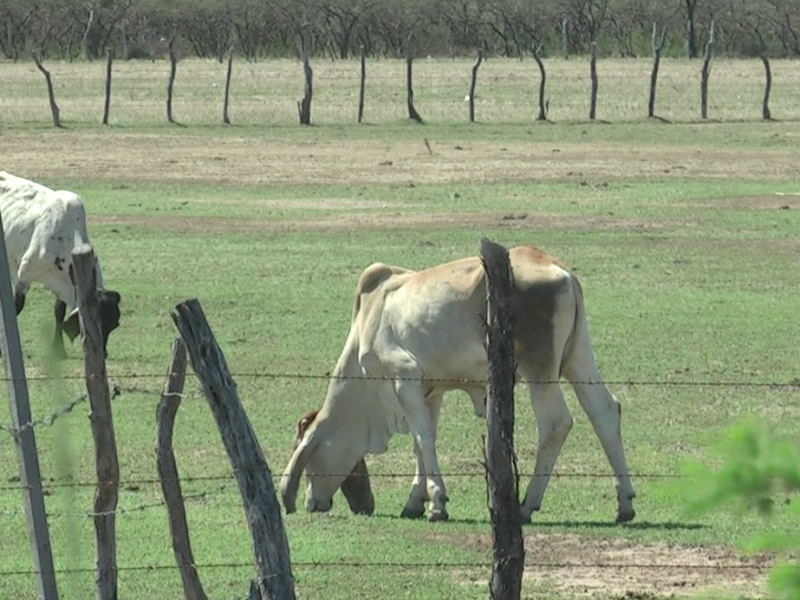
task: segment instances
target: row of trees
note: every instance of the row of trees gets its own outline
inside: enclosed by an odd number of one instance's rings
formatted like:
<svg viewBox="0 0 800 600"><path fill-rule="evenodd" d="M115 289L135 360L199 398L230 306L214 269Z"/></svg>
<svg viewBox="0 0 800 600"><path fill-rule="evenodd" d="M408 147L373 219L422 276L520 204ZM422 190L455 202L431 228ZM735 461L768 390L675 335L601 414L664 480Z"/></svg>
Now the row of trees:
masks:
<svg viewBox="0 0 800 600"><path fill-rule="evenodd" d="M587 53L594 41L601 53L626 57L649 54L652 24L669 28L664 56L701 56L711 21L716 22L716 52L740 56L758 56L764 49L777 56L800 57L800 1L791 0L170 0L0 0L0 52L13 61L32 52L68 59L98 59L111 46L121 58L156 58L165 54L168 42L173 39L184 55L221 59L232 45L247 58L296 55L298 35L304 25L308 32L312 54L341 58L357 56L362 45L369 56L401 56L408 36L413 33L418 53L438 56L472 54L479 48L488 56L523 57L537 48L550 55Z"/></svg>

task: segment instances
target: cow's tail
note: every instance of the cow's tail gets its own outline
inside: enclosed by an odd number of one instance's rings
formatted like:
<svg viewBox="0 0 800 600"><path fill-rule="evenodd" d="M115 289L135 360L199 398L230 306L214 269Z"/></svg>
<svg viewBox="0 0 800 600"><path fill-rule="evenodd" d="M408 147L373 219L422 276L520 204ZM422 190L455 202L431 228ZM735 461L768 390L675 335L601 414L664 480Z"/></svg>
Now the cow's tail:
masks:
<svg viewBox="0 0 800 600"><path fill-rule="evenodd" d="M308 464L312 453L317 447L319 438L315 430L307 434L303 440L296 448L282 476L280 487L280 491L284 506L287 514L295 512L296 508L296 499L302 474Z"/></svg>

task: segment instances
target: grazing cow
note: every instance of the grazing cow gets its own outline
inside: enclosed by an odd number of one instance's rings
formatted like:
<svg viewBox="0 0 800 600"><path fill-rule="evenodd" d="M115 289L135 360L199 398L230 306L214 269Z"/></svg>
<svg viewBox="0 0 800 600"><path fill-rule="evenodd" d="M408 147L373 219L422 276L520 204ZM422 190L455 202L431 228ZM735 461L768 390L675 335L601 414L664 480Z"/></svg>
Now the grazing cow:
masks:
<svg viewBox="0 0 800 600"><path fill-rule="evenodd" d="M306 510L329 511L332 497L354 465L368 453L383 453L392 434L411 432L416 458L416 474L401 517L414 518L424 515L426 499L429 503L428 521L447 520L446 493L435 450L437 426L444 391L463 390L471 397L477 416L485 416L485 383L487 367L483 321L486 309L486 277L480 258L470 257L418 272L379 263L367 267L357 282L349 335L331 378L325 402L303 436L284 471L280 487L286 512L295 512L300 476L307 471ZM614 472L617 497L617 522L628 522L635 517L632 500L634 496L620 434L621 407L603 383L591 347L582 291L577 279L561 262L532 247L516 247L508 252L514 276L515 349L518 374L527 381L539 435L535 467L520 508L524 523L539 509L550 475L573 422L558 382L562 376L570 382L597 435Z"/></svg>
<svg viewBox="0 0 800 600"><path fill-rule="evenodd" d="M62 330L73 340L80 332L77 307L77 299L72 268L72 249L80 245L89 243L84 206L79 196L69 191L54 191L37 183L0 171L0 208L17 315L22 311L29 286L35 281L42 283L56 295L54 310L55 321L54 352L61 357L65 357ZM105 351L109 334L119 325L119 308L120 296L117 292L105 290L100 263L96 261L97 296ZM73 310L67 316L67 307Z"/></svg>
<svg viewBox="0 0 800 600"><path fill-rule="evenodd" d="M374 510L374 497L372 493L367 467L362 457L355 465L341 484L341 490L354 514L360 514L371 515ZM298 422L294 445L295 449L299 446L308 428L315 420L319 411L313 410L304 415Z"/></svg>

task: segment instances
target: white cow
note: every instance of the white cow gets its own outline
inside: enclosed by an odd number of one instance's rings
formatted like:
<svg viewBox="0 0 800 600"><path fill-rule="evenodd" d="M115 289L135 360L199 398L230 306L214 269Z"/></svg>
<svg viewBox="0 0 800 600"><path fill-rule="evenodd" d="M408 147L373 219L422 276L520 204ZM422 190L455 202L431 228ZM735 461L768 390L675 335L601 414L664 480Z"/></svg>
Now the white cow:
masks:
<svg viewBox="0 0 800 600"><path fill-rule="evenodd" d="M333 495L366 453L384 453L391 435L411 432L417 464L416 474L401 517L414 518L424 515L426 499L430 501L428 520L447 520L446 493L435 450L437 423L444 391L463 390L470 395L477 415L485 417L485 383L487 368L483 320L486 310L486 276L480 259L474 256L418 272L379 263L371 265L361 275L357 283L349 335L333 373L324 404L306 429L283 474L280 487L286 512L294 512L301 473L307 473L306 510L330 511ZM581 287L573 274L557 260L532 247L516 247L509 251L515 286L515 340L518 375L527 380L539 434L536 462L520 511L524 523L539 509L550 475L573 422L558 382L561 376L570 381L599 438L616 478L617 522L629 521L635 517L632 501L634 497L620 433L621 407L602 382L591 346ZM367 495L360 504L369 506ZM347 497L352 505L360 499Z"/></svg>
<svg viewBox="0 0 800 600"><path fill-rule="evenodd" d="M17 315L22 311L29 286L35 281L42 283L56 295L54 310L56 327L53 345L57 355L65 356L62 331L72 339L79 333L76 292L72 271L72 250L79 245L89 243L84 206L79 196L69 191L53 191L43 185L0 171L0 209L9 264L9 270ZM104 349L110 332L118 326L120 294L105 289L100 264L96 262L97 297L99 306ZM72 312L67 316L68 306Z"/></svg>

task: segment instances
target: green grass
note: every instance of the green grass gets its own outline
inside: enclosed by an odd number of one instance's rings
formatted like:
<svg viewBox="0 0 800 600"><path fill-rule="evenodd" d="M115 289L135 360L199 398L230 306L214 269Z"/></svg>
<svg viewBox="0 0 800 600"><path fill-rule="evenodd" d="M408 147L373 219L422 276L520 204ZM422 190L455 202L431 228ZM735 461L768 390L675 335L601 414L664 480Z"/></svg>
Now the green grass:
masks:
<svg viewBox="0 0 800 600"><path fill-rule="evenodd" d="M781 437L795 437L800 411L798 388L750 385L797 380L798 198L774 194L796 192L797 124L748 122L670 125L651 123L524 125L440 123L421 127L398 121L358 129L334 118L317 128L299 129L286 122L225 128L197 123L182 129L166 128L141 115L105 131L93 126L88 112L67 131L51 131L22 115L4 134L8 155L2 168L81 193L88 207L90 232L109 286L123 293L123 323L110 340L109 379L122 390L113 407L122 481L117 527L120 598L180 598L181 591L154 462L155 411L176 331L168 312L181 300L198 296L236 381L241 398L274 474L282 471L289 457L296 419L323 402L327 380L347 335L353 288L360 270L378 260L418 269L477 252L482 235L508 245L533 243L573 265L583 284L594 346L601 370L623 405L623 438L637 493L637 518L631 526L613 527L614 493L606 459L571 391L566 395L576 421L534 524L526 527L528 563L596 561L588 550L561 556L541 539L623 544L634 555L602 555L606 563L638 562L636 552L668 543L675 563L685 548L733 548L757 531L797 529L783 507L769 523L724 509L694 521L683 513L680 470L686 458L702 458L721 432L742 415L760 417ZM397 519L408 492L414 458L407 437L393 438L388 453L368 459L378 506L372 518L352 517L338 495L331 515L296 514L285 517L299 598L485 598L491 558L490 529L480 462L484 422L474 418L468 397L452 393L445 398L437 448L449 493L451 523L434 525ZM209 598L242 596L254 571L241 501L213 420L191 375L176 423L175 444L195 556ZM93 594L92 485L65 485L94 479L92 441L85 404L36 431L45 486L56 567L83 572L58 574L62 598L82 598ZM36 286L20 319L34 416L43 417L83 392L80 378L45 382L41 331L50 332L51 298ZM524 583L524 597L569 598L581 593L563 583L586 576L606 577L601 597L681 592L656 577L664 568L625 570L626 584L615 583L619 570L531 570ZM29 571L30 563L13 442L0 431L0 571ZM533 470L537 431L525 389L518 388L515 440L522 473ZM228 158L230 143L266 153L285 149L289 154L266 167L257 153L210 172L196 159L206 149ZM0 576L0 597L31 597L34 587L29 575ZM678 157L685 150L687 170L656 171L660 152ZM81 376L78 345L62 368L69 376ZM707 570L705 583L725 586L727 571ZM392 157L394 169L408 168L408 178L376 166L384 157ZM169 170L152 171L141 162L152 158L157 165L175 159ZM153 155L131 153L145 138ZM307 151L317 157L298 167L293 161ZM460 171L458 144L471 154ZM541 163L552 146L562 153ZM0 407L0 423L9 423L9 412ZM429 138L434 154L426 152L421 137ZM391 565L356 567L365 561Z"/></svg>

